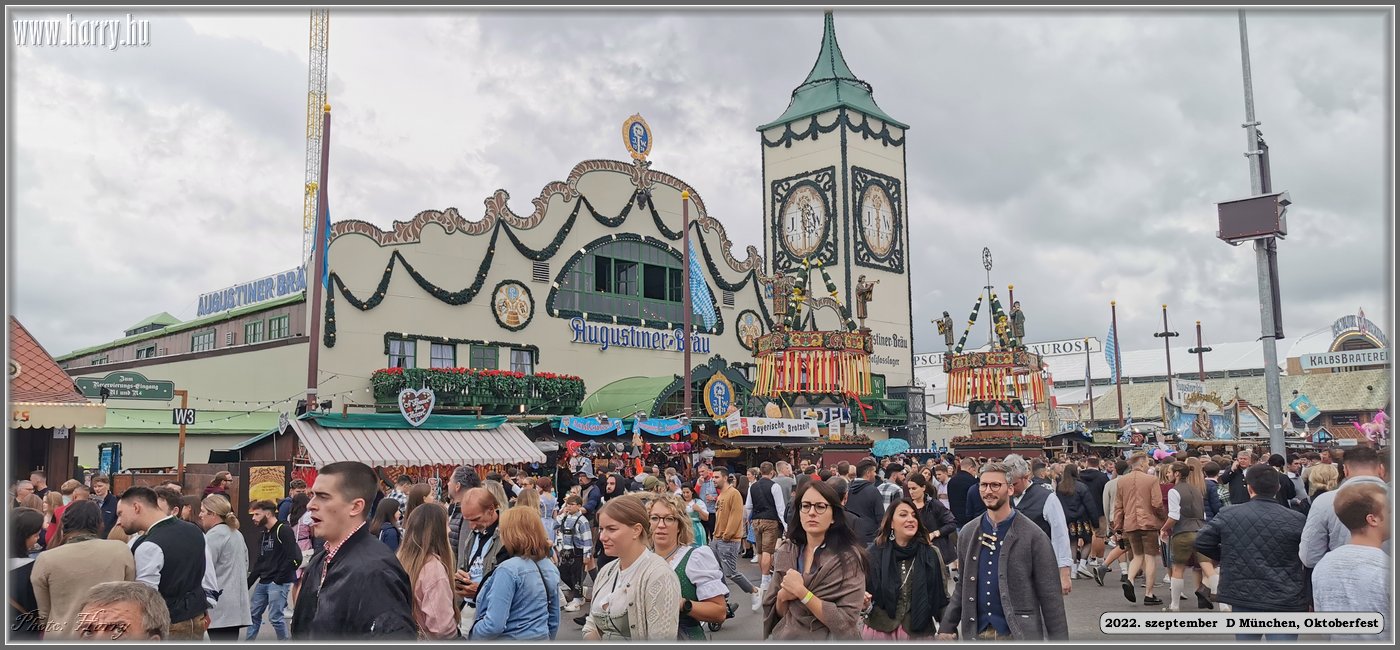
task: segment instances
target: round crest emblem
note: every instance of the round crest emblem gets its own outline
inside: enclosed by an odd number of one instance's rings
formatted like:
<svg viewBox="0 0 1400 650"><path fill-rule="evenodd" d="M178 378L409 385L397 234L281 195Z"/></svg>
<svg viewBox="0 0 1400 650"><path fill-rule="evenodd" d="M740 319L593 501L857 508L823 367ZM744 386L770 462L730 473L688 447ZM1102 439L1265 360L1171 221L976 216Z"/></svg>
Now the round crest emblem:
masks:
<svg viewBox="0 0 1400 650"><path fill-rule="evenodd" d="M504 328L511 331L518 331L527 326L532 319L534 306L533 298L526 286L517 281L507 280L498 284L493 292L492 305L493 313L499 325Z"/></svg>
<svg viewBox="0 0 1400 650"><path fill-rule="evenodd" d="M736 334L741 344L745 349L753 351L756 339L763 335L762 322L757 313L751 310L743 310L737 319Z"/></svg>
<svg viewBox="0 0 1400 650"><path fill-rule="evenodd" d="M635 114L624 121L622 133L625 146L634 160L645 160L653 147L652 136L648 123L639 114Z"/></svg>

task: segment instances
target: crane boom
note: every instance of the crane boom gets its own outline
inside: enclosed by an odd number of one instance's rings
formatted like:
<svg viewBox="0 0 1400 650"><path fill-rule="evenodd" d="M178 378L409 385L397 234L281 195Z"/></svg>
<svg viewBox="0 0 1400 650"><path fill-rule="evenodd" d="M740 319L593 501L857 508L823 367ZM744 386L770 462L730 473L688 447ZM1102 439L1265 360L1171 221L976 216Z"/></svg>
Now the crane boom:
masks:
<svg viewBox="0 0 1400 650"><path fill-rule="evenodd" d="M308 82L306 120L306 155L305 166L302 264L309 265L312 256L318 211L318 186L320 177L323 128L323 107L326 103L329 24L329 9L312 9L310 13ZM308 278L311 271L308 267Z"/></svg>

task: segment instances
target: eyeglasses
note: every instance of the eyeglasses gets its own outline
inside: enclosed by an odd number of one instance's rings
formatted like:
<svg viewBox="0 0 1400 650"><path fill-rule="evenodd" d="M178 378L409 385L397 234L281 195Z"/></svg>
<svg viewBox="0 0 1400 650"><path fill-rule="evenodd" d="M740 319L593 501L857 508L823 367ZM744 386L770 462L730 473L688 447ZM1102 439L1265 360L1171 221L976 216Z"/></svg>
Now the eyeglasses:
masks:
<svg viewBox="0 0 1400 650"><path fill-rule="evenodd" d="M669 526L672 525L676 525L679 523L679 519L673 516L651 516L650 519L651 526L660 526L663 522Z"/></svg>
<svg viewBox="0 0 1400 650"><path fill-rule="evenodd" d="M994 491L1000 490L1006 487L1006 483L979 483L979 489L983 491L991 490Z"/></svg>
<svg viewBox="0 0 1400 650"><path fill-rule="evenodd" d="M802 502L799 509L803 512L812 512L818 514L824 514L831 508L830 504L825 502Z"/></svg>

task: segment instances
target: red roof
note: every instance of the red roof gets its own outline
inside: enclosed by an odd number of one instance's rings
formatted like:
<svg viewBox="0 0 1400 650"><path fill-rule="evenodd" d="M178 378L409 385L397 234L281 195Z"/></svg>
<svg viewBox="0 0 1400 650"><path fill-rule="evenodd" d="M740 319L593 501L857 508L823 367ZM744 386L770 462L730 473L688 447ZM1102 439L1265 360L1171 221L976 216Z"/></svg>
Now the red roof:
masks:
<svg viewBox="0 0 1400 650"><path fill-rule="evenodd" d="M10 335L11 363L19 366L19 376L13 376L14 369L13 364L10 370L12 376L10 383L12 402L42 402L87 403L87 399L77 390L72 379L31 335L17 319L10 316Z"/></svg>

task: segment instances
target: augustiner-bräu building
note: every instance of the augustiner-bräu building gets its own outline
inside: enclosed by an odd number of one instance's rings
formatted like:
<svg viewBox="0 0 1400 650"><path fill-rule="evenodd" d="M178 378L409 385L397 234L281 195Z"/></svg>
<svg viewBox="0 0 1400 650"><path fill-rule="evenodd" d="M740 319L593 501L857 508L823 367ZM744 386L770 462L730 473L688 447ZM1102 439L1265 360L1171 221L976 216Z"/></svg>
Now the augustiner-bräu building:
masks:
<svg viewBox="0 0 1400 650"><path fill-rule="evenodd" d="M584 160L524 200L499 189L486 199L483 215L464 215L455 209L424 211L386 228L356 220L333 223L321 340L311 342L304 292L181 323L172 318L155 319L123 339L58 358L73 377L100 379L115 371L129 371L190 390L191 406L245 423L247 430L207 432L207 449L222 449L266 426L261 414L291 411L305 390L308 344L319 344L320 399L365 404L376 397L371 378L378 369L456 367L577 375L585 381L587 400L531 397L522 408L530 414L600 410L621 418L641 410L654 416L679 414L682 366L681 191L690 190L693 245L718 318L711 329L697 324L692 340L697 379L695 415L705 417L701 383L720 366L741 395L751 372L751 341L772 329L772 301L763 279L819 260L838 288L839 305L855 305L854 289L861 276L877 281L867 323L874 335L874 426L854 415L861 433L878 440L905 421L904 388L913 384L910 270L904 151L907 127L885 114L843 60L828 13L818 61L781 116L757 129L763 177L763 250L736 251L720 218L708 212L703 191L645 161L653 133L643 120L640 134L623 130L634 160ZM167 422L169 403L108 398L109 429L124 419ZM824 290L814 292L816 328L840 329L845 320ZM94 465L97 445L113 435L100 429L85 431L78 450L81 463ZM201 435L191 435L187 458L202 462ZM127 466L174 463L139 460L127 452Z"/></svg>

